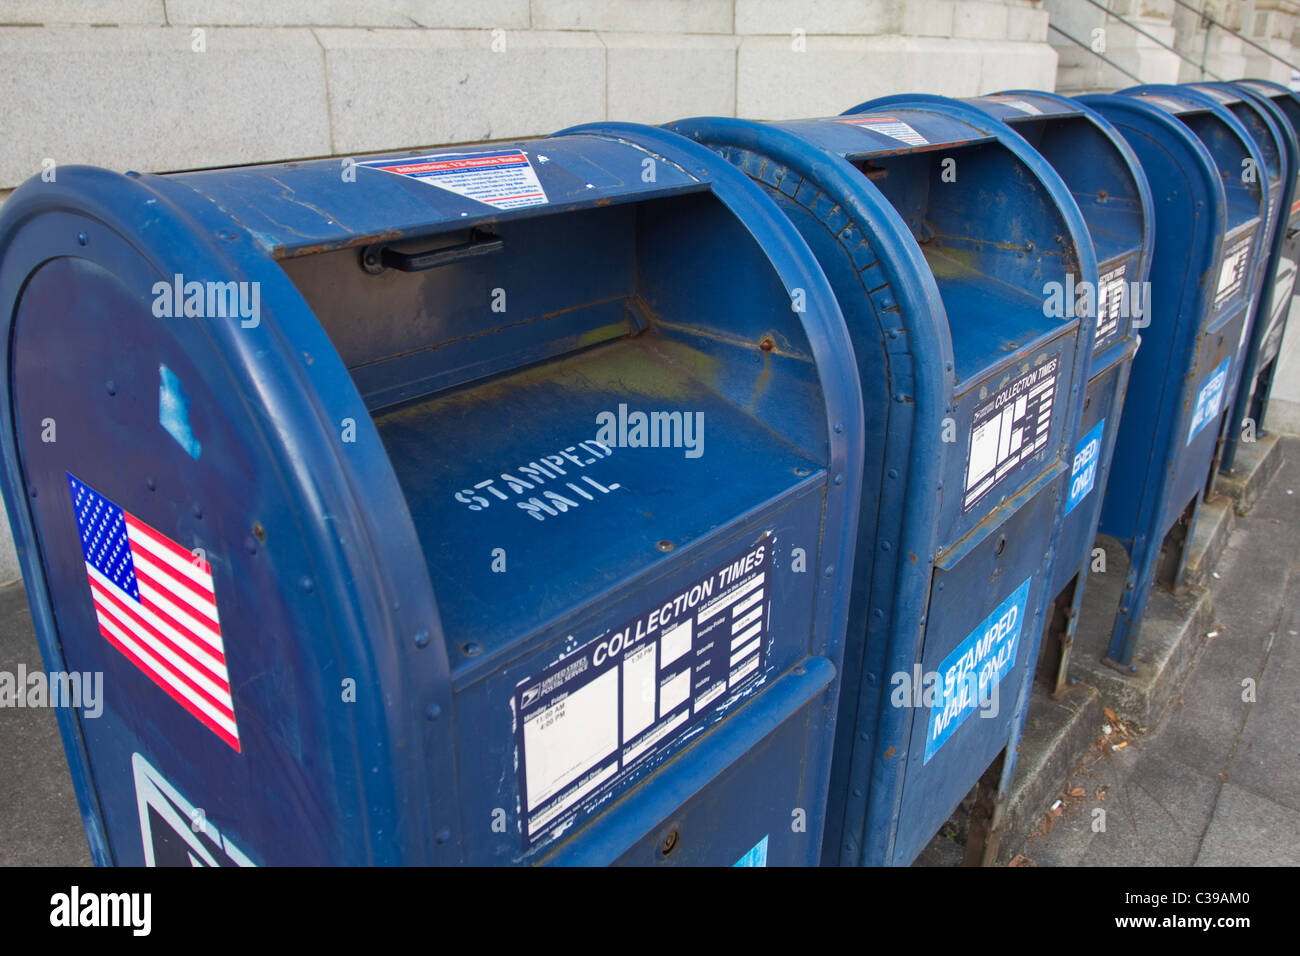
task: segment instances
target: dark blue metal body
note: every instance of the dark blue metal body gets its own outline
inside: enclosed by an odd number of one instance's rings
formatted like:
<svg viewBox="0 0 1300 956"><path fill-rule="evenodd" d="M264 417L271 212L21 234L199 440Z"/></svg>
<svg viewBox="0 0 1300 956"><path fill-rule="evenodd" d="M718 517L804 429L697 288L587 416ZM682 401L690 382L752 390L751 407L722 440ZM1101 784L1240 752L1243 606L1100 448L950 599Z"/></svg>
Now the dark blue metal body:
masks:
<svg viewBox="0 0 1300 956"><path fill-rule="evenodd" d="M832 291L806 244L763 192L709 150L662 130L628 125L520 143L457 147L398 157L409 172L435 167L464 193L396 171L327 160L154 177L61 166L56 184L31 181L13 194L0 215L0 300L6 325L2 484L47 669L104 672L104 716L59 710L59 721L94 861L132 865L155 858L148 840L195 846L183 813L144 827L146 788L205 812L207 843L253 863L817 863L829 772L862 468L861 400L850 341ZM101 637L68 491L69 473L211 565L240 748L222 742ZM260 289L256 319L158 317L156 293L178 276ZM702 414L701 455L598 436L598 416L622 409ZM759 648L701 648L705 609L728 625L722 588L746 580ZM480 171L504 166L537 179L520 200ZM177 392L193 443L174 437ZM57 422L57 441L41 440L48 419Z"/></svg>
<svg viewBox="0 0 1300 956"><path fill-rule="evenodd" d="M1231 394L1228 388L1239 344L1249 329L1250 307L1261 261L1249 253L1261 241L1269 200L1267 176L1257 175L1243 182L1248 163L1263 171L1265 159L1239 120L1206 94L1167 88L1078 97L1114 123L1136 153L1150 182L1156 214L1149 317L1134 364L1103 502L1099 531L1120 540L1131 560L1108 651L1109 661L1126 667L1132 662L1138 628L1156 577L1172 586L1181 579L1186 545L1193 532L1198 502L1208 480Z"/></svg>
<svg viewBox="0 0 1300 956"><path fill-rule="evenodd" d="M1269 198L1264 229L1255 255L1261 258L1245 336L1240 345L1231 380L1230 405L1208 490L1213 490L1213 475L1220 470L1231 470L1242 434L1254 437L1255 427L1244 422L1246 406L1241 404L1241 394L1245 391L1247 404L1258 374L1261 344L1272 335L1279 345L1285 318L1272 312L1273 292L1293 194L1297 144L1293 133L1277 108L1230 84L1198 83L1172 89L1190 89L1209 96L1235 116L1247 130L1264 159L1264 166L1259 175L1267 177ZM1276 325L1269 319L1277 319L1282 324Z"/></svg>
<svg viewBox="0 0 1300 956"><path fill-rule="evenodd" d="M965 101L1009 125L1052 165L1069 189L1088 226L1098 260L1099 286L1086 291L1079 304L1096 312L1092 357L1078 440L1069 472L1063 478L1061 522L1050 589L1052 605L1046 617L1040 673L1057 693L1064 687L1075 626L1091 561L1100 510L1137 339L1136 329L1145 324L1141 291L1148 278L1155 229L1150 190L1139 161L1120 133L1100 114L1076 100L1040 91L1014 90ZM854 109L881 108L909 102L944 101L941 97L899 95L874 101Z"/></svg>
<svg viewBox="0 0 1300 956"><path fill-rule="evenodd" d="M1235 426L1226 433L1221 463L1221 471L1233 472L1238 443L1243 440L1242 422L1249 418L1256 438L1266 435L1265 419L1280 348L1285 332L1300 267L1300 197L1296 196L1297 178L1300 173L1300 97L1279 84L1261 80L1241 80L1227 87L1269 114L1279 131L1284 153L1286 171L1282 178L1283 196L1277 207L1282 210L1282 220L1276 227L1267 275L1261 286L1261 294L1235 399L1235 409L1231 419Z"/></svg>
<svg viewBox="0 0 1300 956"><path fill-rule="evenodd" d="M1045 601L1061 479L1075 442L1091 345L1091 319L1046 317L1043 285L1098 276L1084 221L1059 176L1012 130L969 106L949 101L870 114L765 124L722 118L684 120L671 127L713 147L765 187L810 243L835 289L853 341L865 402L867 446L861 521L824 855L827 863L908 864L1009 743L1024 711ZM984 668L979 689L1001 699L980 714L960 702L961 676ZM1002 414L1013 416L1001 442Z"/></svg>

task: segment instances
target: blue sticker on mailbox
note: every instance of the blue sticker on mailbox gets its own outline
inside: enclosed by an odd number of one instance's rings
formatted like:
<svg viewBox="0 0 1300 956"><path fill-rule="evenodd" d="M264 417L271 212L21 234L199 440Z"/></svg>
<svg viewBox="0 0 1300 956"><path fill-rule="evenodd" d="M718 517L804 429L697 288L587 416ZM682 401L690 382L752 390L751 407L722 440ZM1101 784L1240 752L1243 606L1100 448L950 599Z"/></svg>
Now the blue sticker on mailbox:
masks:
<svg viewBox="0 0 1300 956"><path fill-rule="evenodd" d="M1204 427L1218 416L1221 410L1231 357L1227 356L1203 383L1198 391L1193 415L1185 444L1189 444Z"/></svg>
<svg viewBox="0 0 1300 956"><path fill-rule="evenodd" d="M761 840L735 863L732 867L767 867L768 836L766 834Z"/></svg>
<svg viewBox="0 0 1300 956"><path fill-rule="evenodd" d="M747 854L732 864L733 868L736 866L767 866L767 839L765 835L764 838L754 845Z"/></svg>
<svg viewBox="0 0 1300 956"><path fill-rule="evenodd" d="M939 684L935 688L936 700L930 711L924 759L925 764L978 707L985 706L1013 665L1023 624L1031 579L1027 579L1005 599L943 660L938 669Z"/></svg>
<svg viewBox="0 0 1300 956"><path fill-rule="evenodd" d="M1070 481L1070 487L1065 512L1066 516L1088 495L1094 486L1106 419L1102 419L1080 439L1076 447Z"/></svg>

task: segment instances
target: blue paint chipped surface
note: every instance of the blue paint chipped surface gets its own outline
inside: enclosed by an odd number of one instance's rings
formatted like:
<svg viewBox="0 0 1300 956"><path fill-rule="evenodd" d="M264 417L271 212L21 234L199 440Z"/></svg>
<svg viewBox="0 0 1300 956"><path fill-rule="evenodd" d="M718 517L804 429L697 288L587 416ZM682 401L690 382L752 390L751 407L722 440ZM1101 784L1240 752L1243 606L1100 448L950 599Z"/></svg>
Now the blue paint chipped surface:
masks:
<svg viewBox="0 0 1300 956"><path fill-rule="evenodd" d="M197 460L201 452L201 444L194 435L189 418L189 397L184 393L179 379L166 365L160 365L159 421L162 426L193 459Z"/></svg>

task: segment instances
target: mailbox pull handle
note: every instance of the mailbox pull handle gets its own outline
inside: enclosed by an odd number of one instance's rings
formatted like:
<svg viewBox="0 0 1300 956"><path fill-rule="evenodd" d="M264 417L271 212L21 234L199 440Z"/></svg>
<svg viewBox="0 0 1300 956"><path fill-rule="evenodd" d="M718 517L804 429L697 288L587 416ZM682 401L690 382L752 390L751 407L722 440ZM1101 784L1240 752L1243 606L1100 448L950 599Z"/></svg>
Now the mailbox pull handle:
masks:
<svg viewBox="0 0 1300 956"><path fill-rule="evenodd" d="M388 246L378 245L367 246L362 252L361 261L364 270L377 275L389 267L404 272L415 272L424 271L472 258L501 251L504 247L504 241L496 235L477 229L473 229L467 242L458 245L417 252L403 252Z"/></svg>

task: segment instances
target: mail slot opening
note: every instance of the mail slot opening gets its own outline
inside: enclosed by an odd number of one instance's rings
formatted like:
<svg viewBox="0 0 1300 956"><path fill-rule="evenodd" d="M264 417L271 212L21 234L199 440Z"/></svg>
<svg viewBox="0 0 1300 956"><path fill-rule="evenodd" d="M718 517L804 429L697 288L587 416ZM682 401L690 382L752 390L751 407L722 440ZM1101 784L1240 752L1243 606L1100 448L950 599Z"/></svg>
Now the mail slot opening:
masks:
<svg viewBox="0 0 1300 956"><path fill-rule="evenodd" d="M1240 137L1223 121L1210 112L1184 112L1177 117L1197 135L1209 150L1220 172L1228 205L1230 238L1242 226L1253 222L1259 215L1262 176L1247 176L1249 162L1253 162Z"/></svg>
<svg viewBox="0 0 1300 956"><path fill-rule="evenodd" d="M1064 240L1069 233L1059 211L1031 171L999 142L983 143L854 161L896 209L916 239L939 287L951 332L957 382L965 381L1039 339L1059 332L1066 310L1066 274L1077 273L1078 263ZM1052 315L1049 283L1056 283L1061 315ZM988 315L996 313L1002 323L996 336L988 334Z"/></svg>
<svg viewBox="0 0 1300 956"><path fill-rule="evenodd" d="M1280 183L1282 160L1275 141L1260 114L1243 102L1238 101L1225 106L1247 129L1263 155L1265 167L1270 183Z"/></svg>
<svg viewBox="0 0 1300 956"><path fill-rule="evenodd" d="M1134 253L1141 245L1133 238L1142 236L1144 223L1143 207L1134 180L1107 136L1087 117L1078 115L1042 121L1027 120L1012 122L1013 127L1051 164L1068 186L1083 215L1095 247L1100 270L1104 275L1110 264Z"/></svg>
<svg viewBox="0 0 1300 956"><path fill-rule="evenodd" d="M691 543L797 487L825 483L826 429L814 364L796 305L758 243L712 193L692 191L659 198L452 229L383 248L367 269L366 246L308 255L281 263L332 339L368 405L406 499L433 581L460 599L439 604L452 666L475 667L611 587L660 563L677 561ZM720 248L728 251L727 268L714 267Z"/></svg>

